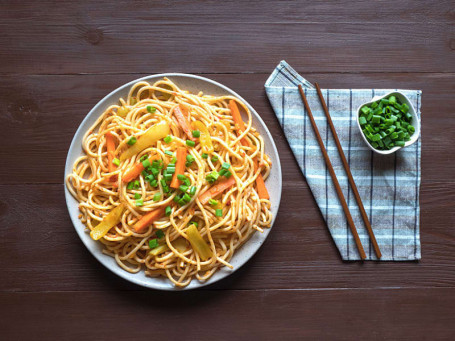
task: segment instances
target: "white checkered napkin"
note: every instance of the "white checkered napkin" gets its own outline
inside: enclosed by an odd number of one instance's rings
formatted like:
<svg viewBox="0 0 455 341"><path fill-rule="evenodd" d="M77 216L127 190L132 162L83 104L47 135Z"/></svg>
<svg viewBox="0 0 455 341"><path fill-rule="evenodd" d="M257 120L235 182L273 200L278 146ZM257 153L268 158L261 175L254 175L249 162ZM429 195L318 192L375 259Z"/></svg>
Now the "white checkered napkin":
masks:
<svg viewBox="0 0 455 341"><path fill-rule="evenodd" d="M355 119L357 108L374 97L382 95L397 89L324 89L322 91L339 138L383 256L381 260L407 261L421 259L419 225L420 207L419 202L421 146L421 138L414 144L390 155L380 155L373 152L366 146L357 127ZM351 189L324 113L313 85L302 77L283 60L273 72L265 84L266 92L299 166L307 181L341 255L344 260L360 260L355 243L317 142L297 88L299 83L304 87L307 98L350 210L368 259L377 260L375 255L353 194ZM409 98L420 117L421 99L421 90L400 90Z"/></svg>

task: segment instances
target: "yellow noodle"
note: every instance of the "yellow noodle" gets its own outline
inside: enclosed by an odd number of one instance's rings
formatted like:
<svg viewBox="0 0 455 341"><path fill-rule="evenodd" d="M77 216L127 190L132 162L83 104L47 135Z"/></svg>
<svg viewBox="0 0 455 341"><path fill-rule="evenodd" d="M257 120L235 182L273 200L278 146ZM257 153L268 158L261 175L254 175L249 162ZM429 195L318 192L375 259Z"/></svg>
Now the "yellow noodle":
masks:
<svg viewBox="0 0 455 341"><path fill-rule="evenodd" d="M205 282L222 266L233 267L229 262L237 249L257 231L261 232L271 225L272 217L269 200L259 198L255 181L260 173L265 178L270 174L271 162L264 150L264 141L252 125L252 116L246 105L233 96L214 97L200 93L195 95L181 89L166 77L153 84L143 81L132 86L126 99L120 98L119 105L112 105L102 114L84 136L82 146L84 154L75 161L72 173L67 175L66 182L69 192L79 201L80 219L90 231L115 207L124 202L127 206L120 223L99 240L104 246L103 253L113 257L121 268L134 274L145 268L145 274L152 277L165 276L177 287L184 287L194 279ZM132 227L143 215L160 207L171 205L178 190L165 194L159 181L158 187L151 187L142 174L138 177L140 189L128 189L121 177L144 155L156 155L163 160L170 159L163 151L168 150L175 152L178 146L185 146L186 136L174 117L173 110L178 104L188 109L190 121L200 120L208 129L215 149L212 155L218 156L218 161L203 158L200 144L187 150L194 158L193 164L185 169L185 175L197 189L191 201L180 207L175 205L170 216L163 216L138 234ZM106 133L110 132L116 140L116 154L128 147L127 142L132 135L139 137L151 126L164 120L169 124L173 141L169 144L160 141L120 164L113 172L109 173L106 145ZM223 162L231 164L230 170L237 183L215 198L224 205L223 217L216 217L215 208L208 204L202 205L197 198L212 186L204 178L212 171L219 171ZM178 238L187 238L186 231L190 222L196 222L200 234L212 250L213 256L203 262L188 241L185 251L172 244ZM245 132L237 136L228 103L233 99L247 115ZM161 230L165 235L158 243L168 245L168 250L155 256L150 255L149 240L156 239L156 230ZM134 197L137 192L145 204L137 208ZM130 109L124 118L117 114L121 106ZM260 167L255 172L253 158L257 158ZM244 138L250 141L250 146L243 146L240 142ZM153 196L157 193L161 193L161 199L155 203ZM153 114L146 111L149 105L157 109Z"/></svg>

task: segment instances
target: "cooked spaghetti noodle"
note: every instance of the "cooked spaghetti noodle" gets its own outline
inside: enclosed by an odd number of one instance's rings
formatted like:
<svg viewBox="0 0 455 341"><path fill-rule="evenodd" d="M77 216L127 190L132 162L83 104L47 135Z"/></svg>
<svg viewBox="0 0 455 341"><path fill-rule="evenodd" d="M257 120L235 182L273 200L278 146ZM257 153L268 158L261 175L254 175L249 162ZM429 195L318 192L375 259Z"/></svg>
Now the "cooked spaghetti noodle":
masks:
<svg viewBox="0 0 455 341"><path fill-rule="evenodd" d="M210 96L200 93L196 95L182 89L165 77L153 84L142 81L132 85L126 100L120 98L119 104L108 107L84 136L82 146L84 154L75 161L72 173L67 175L66 183L69 190L79 203L80 219L90 231L92 237L104 244L103 252L113 257L121 268L135 274L143 268L148 276L166 276L176 287L185 287L194 278L204 282L223 266L233 267L228 263L238 248L255 232L271 226L272 217L269 197L263 181L270 174L271 160L264 152L264 140L252 125L251 113L246 105L233 96ZM246 125L241 120L238 108L247 114Z"/></svg>

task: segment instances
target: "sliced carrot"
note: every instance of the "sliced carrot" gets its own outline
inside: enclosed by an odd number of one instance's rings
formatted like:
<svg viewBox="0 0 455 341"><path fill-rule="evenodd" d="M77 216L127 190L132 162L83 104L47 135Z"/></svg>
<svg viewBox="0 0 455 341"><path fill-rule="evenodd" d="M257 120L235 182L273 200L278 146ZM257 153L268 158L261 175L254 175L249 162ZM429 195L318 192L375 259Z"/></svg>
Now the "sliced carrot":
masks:
<svg viewBox="0 0 455 341"><path fill-rule="evenodd" d="M173 188L177 188L181 185L181 180L178 179L178 175L184 173L186 160L187 151L186 148L182 147L178 147L177 150L176 155L176 159L175 172L172 179L170 186Z"/></svg>
<svg viewBox="0 0 455 341"><path fill-rule="evenodd" d="M233 176L229 177L229 178L219 182L219 183L213 186L208 190L201 195L199 196L199 200L203 205L207 203L210 199L221 193L236 183L236 182Z"/></svg>
<svg viewBox="0 0 455 341"><path fill-rule="evenodd" d="M257 190L259 198L262 199L270 199L270 197L264 182L262 175L261 176L260 172L256 179ZM254 171L256 172L258 168L258 164L257 159L256 157L254 160Z"/></svg>
<svg viewBox="0 0 455 341"><path fill-rule="evenodd" d="M179 105L174 108L174 110L175 116L180 126L183 130L189 139L193 141L197 141L193 138L192 133L187 117L186 110L183 106Z"/></svg>
<svg viewBox="0 0 455 341"><path fill-rule="evenodd" d="M136 164L125 173L122 179L123 183L127 183L138 177L145 168L144 167L142 163L143 162L140 162ZM150 162L151 161L154 160L159 159L159 155L155 155L151 157L149 157Z"/></svg>
<svg viewBox="0 0 455 341"><path fill-rule="evenodd" d="M240 136L245 130L245 125L242 119L237 105L235 101L230 99L229 104L229 105L234 122L236 127L237 135L238 136ZM240 141L242 145L246 146L250 146L249 145L248 141L244 138L243 137Z"/></svg>
<svg viewBox="0 0 455 341"><path fill-rule="evenodd" d="M108 171L111 172L115 171L115 165L113 164L113 160L115 157L115 148L116 150L115 143L115 137L111 132L107 132L106 135L106 143L108 159Z"/></svg>
<svg viewBox="0 0 455 341"><path fill-rule="evenodd" d="M133 226L133 230L137 233L141 233L144 229L155 221L163 216L165 212L165 207L160 207L150 212L145 215Z"/></svg>

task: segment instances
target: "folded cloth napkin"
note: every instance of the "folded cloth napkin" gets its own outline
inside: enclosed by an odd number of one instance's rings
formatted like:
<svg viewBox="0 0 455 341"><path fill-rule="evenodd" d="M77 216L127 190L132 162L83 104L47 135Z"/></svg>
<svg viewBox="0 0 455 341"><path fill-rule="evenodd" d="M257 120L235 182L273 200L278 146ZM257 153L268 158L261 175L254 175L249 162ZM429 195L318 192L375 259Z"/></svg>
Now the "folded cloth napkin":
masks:
<svg viewBox="0 0 455 341"><path fill-rule="evenodd" d="M382 260L406 261L421 259L419 224L420 209L419 200L421 153L421 140L390 155L380 155L372 151L365 145L355 120L358 107L374 97L383 95L397 89L322 89L332 119L378 243L382 253ZM361 241L369 260L377 260L374 252L345 172L324 113L313 85L301 76L283 60L277 67L265 83L266 92L276 115L302 172L305 177L341 255L344 260L360 260L355 243L307 115L297 88L298 84L303 85L311 109L347 202ZM421 90L399 90L408 96L420 118L421 98Z"/></svg>

